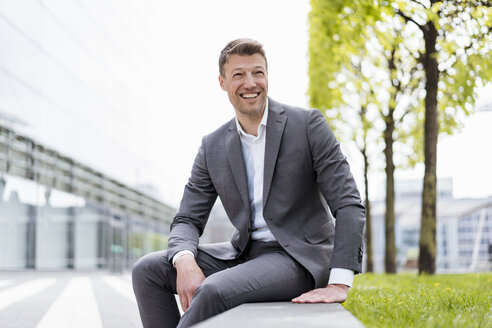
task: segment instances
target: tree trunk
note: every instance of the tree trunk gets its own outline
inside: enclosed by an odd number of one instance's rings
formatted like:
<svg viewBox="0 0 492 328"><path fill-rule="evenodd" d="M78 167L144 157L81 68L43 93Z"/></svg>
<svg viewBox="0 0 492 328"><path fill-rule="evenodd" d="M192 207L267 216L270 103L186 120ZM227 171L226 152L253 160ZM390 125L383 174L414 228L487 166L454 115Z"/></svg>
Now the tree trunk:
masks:
<svg viewBox="0 0 492 328"><path fill-rule="evenodd" d="M386 127L384 132L385 148L384 150L386 165L385 171L386 175L386 201L385 224L385 273L396 273L396 255L395 232L395 218L394 203L395 199L394 184L394 171L395 169L393 159L393 135L395 124L393 114L394 109L390 108L388 115L385 117Z"/></svg>
<svg viewBox="0 0 492 328"><path fill-rule="evenodd" d="M373 263L372 242L372 226L371 224L372 220L371 215L371 211L369 197L369 185L368 180L369 164L367 151L365 146L362 151L364 162L364 171L365 197L366 219L365 229L366 235L366 249L367 253L366 272L373 272Z"/></svg>
<svg viewBox="0 0 492 328"><path fill-rule="evenodd" d="M423 184L421 220L418 270L419 274L424 272L430 274L435 274L436 246L436 168L437 157L438 123L437 96L439 75L436 46L437 31L432 21L428 21L423 29L425 44L424 66L426 77L425 118L424 145L424 153L425 171Z"/></svg>

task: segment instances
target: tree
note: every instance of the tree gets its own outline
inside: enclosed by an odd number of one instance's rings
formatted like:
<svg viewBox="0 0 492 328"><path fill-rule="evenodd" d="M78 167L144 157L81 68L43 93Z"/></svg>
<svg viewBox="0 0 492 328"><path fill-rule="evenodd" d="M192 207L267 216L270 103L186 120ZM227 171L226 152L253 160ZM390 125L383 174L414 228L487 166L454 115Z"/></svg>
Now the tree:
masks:
<svg viewBox="0 0 492 328"><path fill-rule="evenodd" d="M475 103L478 87L491 80L492 74L491 53L492 38L490 31L492 24L492 14L491 5L488 1L466 0L438 1L393 1L394 12L407 24L417 26L422 47L418 52L410 55L421 62L425 75L425 107L424 148L425 168L422 197L419 262L419 273L435 274L436 246L436 209L437 197L436 187L437 147L439 132L452 133L459 125L459 114L469 115Z"/></svg>
<svg viewBox="0 0 492 328"><path fill-rule="evenodd" d="M411 145L414 152L408 153L405 161L406 165L400 164L402 166L412 166L419 161L420 143L415 141L420 139L415 127L420 124L418 117L420 107L419 102L420 97L419 90L422 80L422 76L417 68L416 60L408 60L407 54L413 51L412 43L407 41L413 33L390 16L382 21L377 31L377 38L383 49L381 56L385 62L380 67L386 64L386 69L388 85L386 89L389 99L381 108L381 115L385 125L383 136L385 146L384 150L386 181L385 235L386 239L385 258L385 271L389 273L396 273L397 269L396 257L395 226L395 161L394 146L396 142L400 143L408 141L411 136L413 141ZM412 124L407 124L410 117Z"/></svg>
<svg viewBox="0 0 492 328"><path fill-rule="evenodd" d="M351 122L344 128L338 128L339 131L345 130L351 132L351 136L343 139L353 140L363 159L364 195L364 199L366 214L365 236L366 246L366 272L373 272L372 230L371 202L369 196L369 181L368 176L371 168L370 161L375 148L370 146L377 143L377 136L372 128L372 124L377 116L377 107L373 105L376 101L376 98L373 87L368 82L362 71L360 58L354 57L352 60L351 72L344 72L345 76L348 76L350 80L355 82L354 89L359 91L352 101L347 101L347 110L344 114L351 112L355 114L350 117L346 117L350 115L342 115L342 119L337 122ZM342 87L338 87L345 95L350 93ZM342 124L335 124L336 127Z"/></svg>
<svg viewBox="0 0 492 328"><path fill-rule="evenodd" d="M323 111L338 138L344 140L354 140L364 160L364 190L366 214L365 232L367 253L366 271L373 271L372 243L371 234L371 210L369 198L369 184L368 175L370 168L370 142L371 118L368 114L368 109L374 96L369 83L363 79L361 56L350 56L349 54L364 52L364 38L356 32L363 32L363 19L359 19L350 29L346 16L353 10L345 6L345 1L310 1L313 9L310 15L310 38L309 51L310 55L309 68L310 83L309 92L311 106L316 107ZM371 6L364 5L367 9L372 10ZM351 81L345 85L346 80Z"/></svg>
<svg viewBox="0 0 492 328"><path fill-rule="evenodd" d="M410 140L414 149L413 156L409 153L406 162L411 165L420 160L419 149L423 148L425 168L422 202L419 272L435 273L436 248L436 159L438 133L451 134L460 127L460 119L472 111L478 89L492 78L491 37L492 14L490 4L486 1L457 0L451 1L421 0L399 0L378 2L361 0L352 2L320 0L312 0L310 39L309 92L311 104L324 110L328 119L340 118L340 104L347 104L344 93L348 91L341 86L347 82L340 78L354 57L360 56L359 62L371 61L375 69L372 78L376 81L381 70L385 70L389 78L389 85L382 84L387 89L379 88L376 92L385 94L386 98L376 97L385 125L384 132L387 184L386 215L386 271L394 272L394 227L394 182L393 177L395 166L392 161L395 157L393 146L396 139L398 146ZM380 60L374 60L369 49L379 51ZM425 118L424 129L418 129L420 118ZM374 38L382 49L370 46ZM361 90L350 90L355 94Z"/></svg>
<svg viewBox="0 0 492 328"><path fill-rule="evenodd" d="M344 3L339 7L334 8L331 1L312 1L310 53L310 86L309 93L312 105L323 109L335 127L340 120L347 121L343 116L347 116L347 108L358 113L358 123L344 128L359 132L359 139L356 132L353 138L356 142L364 160L364 173L367 217L366 232L368 254L372 255L370 239L370 210L367 173L369 169L367 133L377 125L376 121L381 118L383 123L385 169L386 174L385 249L385 271L391 273L396 272L396 249L394 229L395 214L394 209L394 174L395 168L393 146L397 139L408 139L417 121L404 125L404 120L413 109L418 108L418 88L419 84L418 71L414 67L414 61L404 61L405 54L411 50L404 40L407 32L393 17L370 2ZM380 113L368 120L367 111L372 105ZM368 268L372 267L372 257L368 257ZM323 7L329 5L330 11ZM420 152L409 152L415 154Z"/></svg>
<svg viewBox="0 0 492 328"><path fill-rule="evenodd" d="M360 113L360 120L363 126L362 131L362 145L357 145L363 158L364 166L364 195L365 201L366 219L366 223L365 232L367 253L366 272L373 272L374 270L373 266L372 233L372 226L371 205L369 197L369 181L368 176L370 169L369 159L368 142L368 138L369 128L370 123L367 117L367 106L361 106Z"/></svg>

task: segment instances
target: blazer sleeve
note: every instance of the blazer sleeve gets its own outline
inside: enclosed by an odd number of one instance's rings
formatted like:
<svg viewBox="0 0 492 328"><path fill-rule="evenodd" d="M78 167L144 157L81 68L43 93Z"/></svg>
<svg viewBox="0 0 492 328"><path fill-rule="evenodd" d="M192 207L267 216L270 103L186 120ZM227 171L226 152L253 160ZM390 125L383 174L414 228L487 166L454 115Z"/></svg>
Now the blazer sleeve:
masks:
<svg viewBox="0 0 492 328"><path fill-rule="evenodd" d="M209 174L206 157L206 138L204 138L197 154L192 168L191 175L185 187L183 195L178 211L175 216L171 225L171 232L168 245L168 257L170 262L177 252L184 250L192 251L196 257L199 239L204 229L212 208L217 198L217 193Z"/></svg>
<svg viewBox="0 0 492 328"><path fill-rule="evenodd" d="M359 193L348 163L340 148L339 144L321 112L315 109L310 111L307 127L307 133L317 182L324 197L336 221L335 228L335 238L333 252L329 268L343 268L352 270L357 273L362 270L362 256L363 232L365 221L365 209L361 202Z"/></svg>

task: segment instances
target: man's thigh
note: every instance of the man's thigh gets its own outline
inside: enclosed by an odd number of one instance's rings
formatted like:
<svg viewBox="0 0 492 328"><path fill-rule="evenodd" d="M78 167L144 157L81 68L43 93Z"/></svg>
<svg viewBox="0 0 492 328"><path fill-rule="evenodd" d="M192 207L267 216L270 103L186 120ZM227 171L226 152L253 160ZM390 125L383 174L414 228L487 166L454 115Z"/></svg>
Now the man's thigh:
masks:
<svg viewBox="0 0 492 328"><path fill-rule="evenodd" d="M232 307L249 302L286 301L298 296L314 287L314 281L309 272L284 251L263 254L232 267L217 272L208 276L202 284L208 290L212 290L216 289L218 294Z"/></svg>
<svg viewBox="0 0 492 328"><path fill-rule="evenodd" d="M172 265L167 255L167 250L150 253L141 258L136 264L133 269L134 281L140 281L152 283L159 286L163 286L168 288L176 295L176 282L177 274L176 270ZM226 261L215 258L199 250L198 251L196 261L199 266L206 277L217 272L228 268L236 264L236 261Z"/></svg>
<svg viewBox="0 0 492 328"><path fill-rule="evenodd" d="M205 276L206 277L221 271L235 266L239 262L235 259L231 260L224 260L216 258L198 249L196 260L197 264L200 268Z"/></svg>

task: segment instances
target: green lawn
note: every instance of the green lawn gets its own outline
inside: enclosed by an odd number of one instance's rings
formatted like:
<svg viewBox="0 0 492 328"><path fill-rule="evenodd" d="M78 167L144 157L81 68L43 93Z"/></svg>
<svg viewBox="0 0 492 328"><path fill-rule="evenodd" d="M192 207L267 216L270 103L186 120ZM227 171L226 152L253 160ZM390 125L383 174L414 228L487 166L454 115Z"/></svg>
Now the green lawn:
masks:
<svg viewBox="0 0 492 328"><path fill-rule="evenodd" d="M421 276L414 274L399 274L395 275L366 273L355 277L354 286L350 291L348 300L342 305L353 314L368 327L492 327L492 273Z"/></svg>

